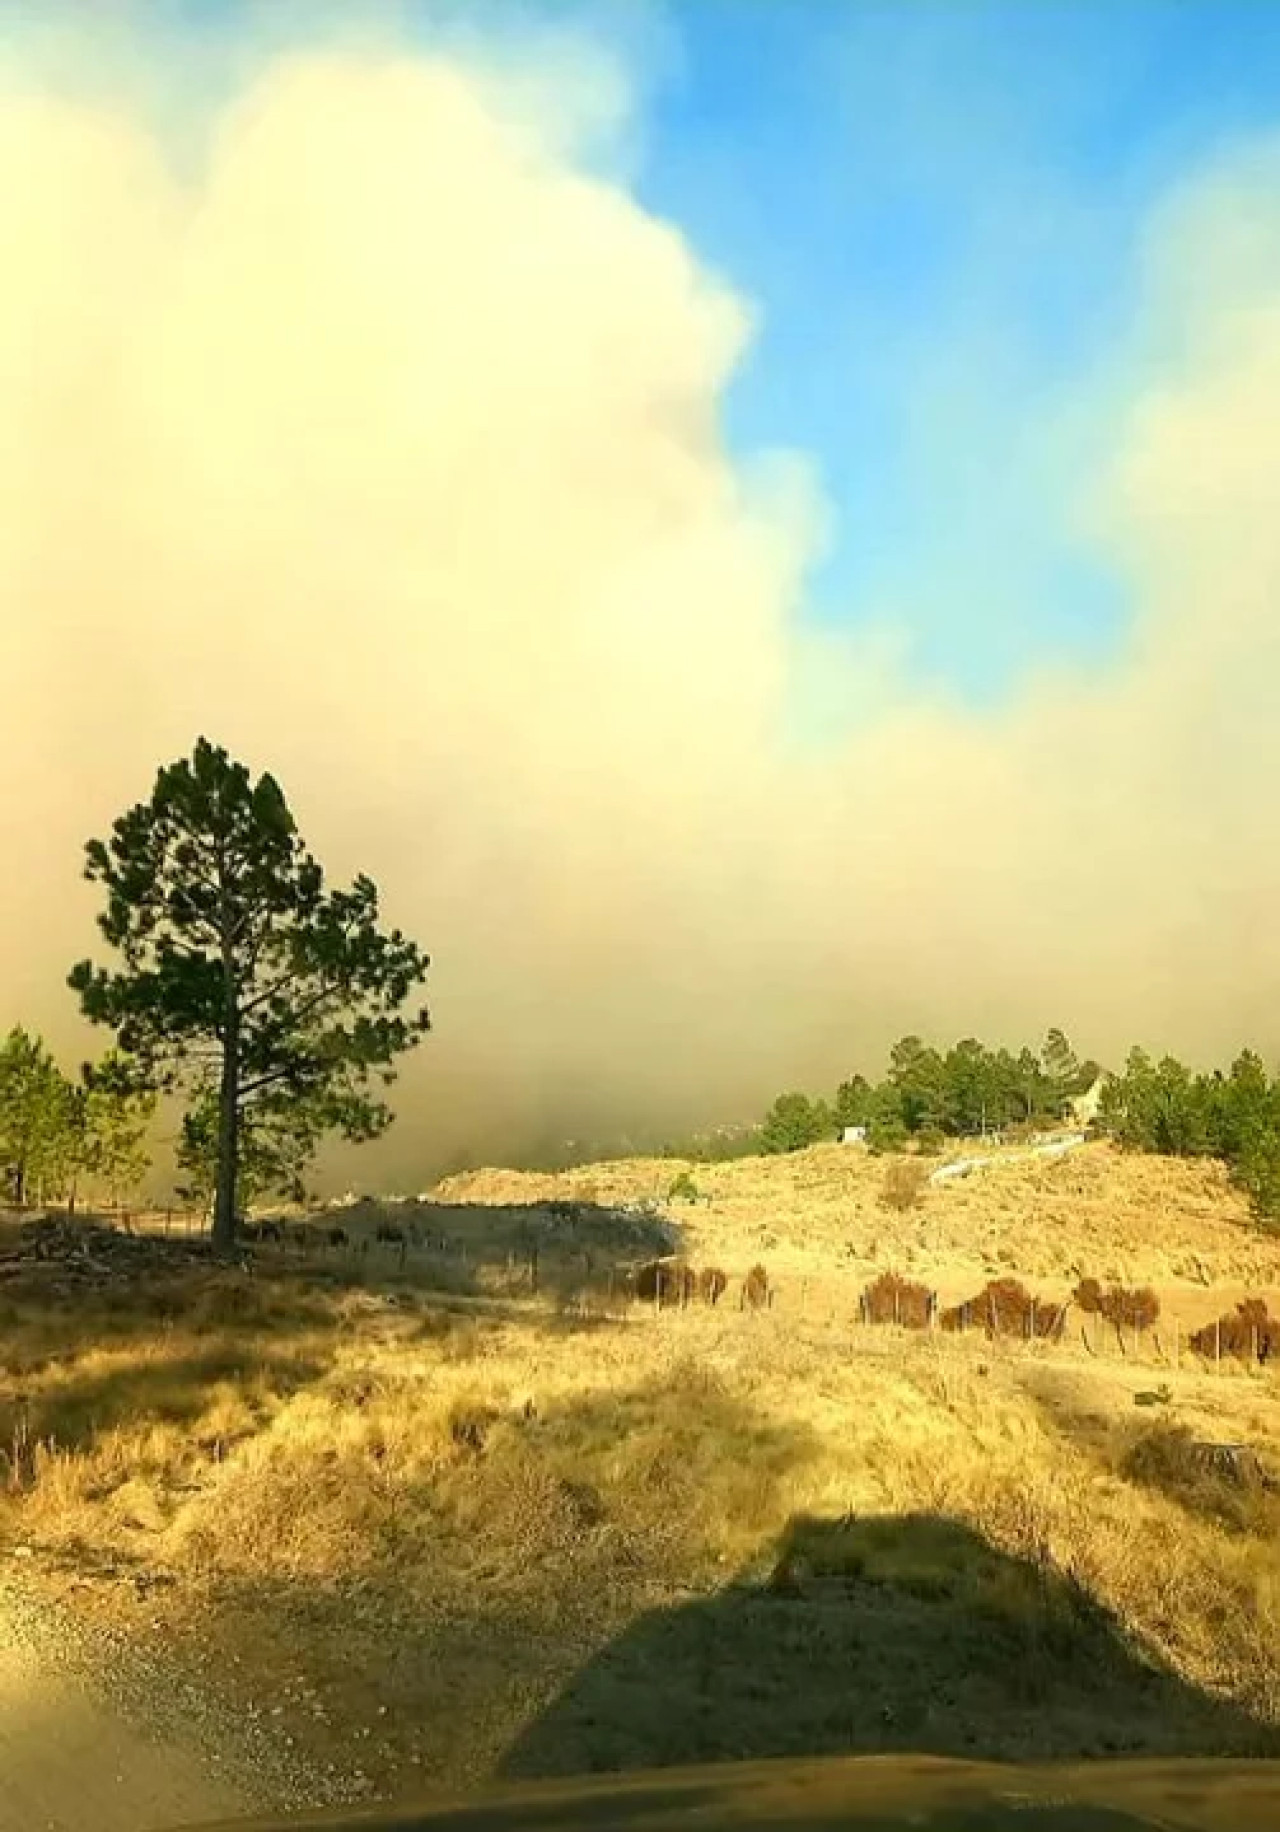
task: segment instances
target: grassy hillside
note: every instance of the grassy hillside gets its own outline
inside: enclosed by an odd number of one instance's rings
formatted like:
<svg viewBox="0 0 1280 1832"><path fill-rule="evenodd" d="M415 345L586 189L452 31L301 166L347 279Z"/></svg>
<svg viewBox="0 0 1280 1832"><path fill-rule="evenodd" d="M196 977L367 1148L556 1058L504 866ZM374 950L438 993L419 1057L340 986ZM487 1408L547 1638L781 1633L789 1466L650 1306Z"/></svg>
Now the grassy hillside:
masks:
<svg viewBox="0 0 1280 1832"><path fill-rule="evenodd" d="M481 1171L450 1178L436 1192L444 1201L495 1204L536 1203L560 1196L623 1204L664 1198L682 1173L692 1179L702 1201L669 1204L695 1257L740 1266L762 1258L777 1272L865 1274L891 1265L937 1282L949 1297L1008 1270L1059 1288L1084 1274L1128 1282L1273 1287L1280 1281L1280 1240L1258 1233L1244 1199L1217 1162L1126 1155L1101 1142L1057 1159L1021 1160L1013 1152L959 1180L930 1187L918 1209L896 1215L883 1201L887 1162L854 1148L826 1144L793 1154L706 1165L664 1160L634 1160L587 1167L555 1176L507 1171Z"/></svg>
<svg viewBox="0 0 1280 1832"><path fill-rule="evenodd" d="M823 1311L581 1314L552 1278L535 1295L470 1277L448 1292L424 1256L311 1260L263 1247L249 1273L166 1262L66 1288L47 1264L17 1265L0 1285L0 1544L25 1554L14 1568L273 1725L348 1791L411 1795L427 1784L732 1757L898 1749L1014 1757L1271 1748L1280 1719L1280 1500L1270 1487L1204 1467L1198 1441L1243 1441L1280 1472L1280 1400L1271 1370L1092 1360L1078 1349L854 1329ZM847 1253L907 1255L975 1280L990 1262L1046 1279L1078 1262L1101 1273L1198 1275L1201 1305L1276 1258L1211 1171L1096 1154L930 1192L918 1213L892 1217L877 1201L884 1166L825 1147L794 1159L693 1169L712 1201L671 1211L700 1257L857 1279ZM451 1182L444 1217L493 1268L548 1213L528 1205L554 1190L619 1202L653 1195L678 1165L614 1165L545 1184L496 1172ZM619 1216L609 1252L652 1247L642 1219ZM372 1207L346 1216L351 1231L375 1224Z"/></svg>

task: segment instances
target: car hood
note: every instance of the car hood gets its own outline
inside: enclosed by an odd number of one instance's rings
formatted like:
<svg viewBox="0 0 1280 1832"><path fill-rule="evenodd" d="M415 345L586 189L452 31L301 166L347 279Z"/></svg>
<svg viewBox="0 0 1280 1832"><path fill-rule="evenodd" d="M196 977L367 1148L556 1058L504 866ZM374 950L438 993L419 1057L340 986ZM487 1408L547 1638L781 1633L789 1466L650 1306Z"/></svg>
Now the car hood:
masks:
<svg viewBox="0 0 1280 1832"><path fill-rule="evenodd" d="M1271 1832L1280 1827L1280 1760L1124 1760L1027 1766L888 1756L757 1762L493 1788L469 1796L390 1808L226 1822L199 1832L555 1832L837 1832L1047 1832Z"/></svg>

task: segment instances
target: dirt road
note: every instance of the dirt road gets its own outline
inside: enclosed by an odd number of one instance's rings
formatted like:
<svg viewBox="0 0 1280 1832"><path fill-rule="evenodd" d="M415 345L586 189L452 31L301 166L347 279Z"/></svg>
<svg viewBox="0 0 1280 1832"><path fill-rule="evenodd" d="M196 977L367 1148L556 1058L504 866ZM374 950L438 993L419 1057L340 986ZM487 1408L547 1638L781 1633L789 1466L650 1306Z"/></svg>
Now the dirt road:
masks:
<svg viewBox="0 0 1280 1832"><path fill-rule="evenodd" d="M53 1625L36 1605L0 1578L0 1832L81 1832L91 1824L99 1832L153 1832L261 1810L262 1793L217 1770L214 1760L190 1747L149 1737L111 1703L109 1677L93 1684L66 1669Z"/></svg>

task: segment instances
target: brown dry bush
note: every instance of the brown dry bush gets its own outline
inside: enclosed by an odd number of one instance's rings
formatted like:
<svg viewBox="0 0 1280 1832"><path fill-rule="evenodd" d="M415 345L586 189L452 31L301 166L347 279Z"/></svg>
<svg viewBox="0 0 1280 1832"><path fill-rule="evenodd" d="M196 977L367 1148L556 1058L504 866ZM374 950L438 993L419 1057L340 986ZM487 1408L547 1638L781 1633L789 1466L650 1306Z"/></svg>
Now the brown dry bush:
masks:
<svg viewBox="0 0 1280 1832"><path fill-rule="evenodd" d="M642 1265L637 1271L635 1279L635 1295L639 1301L658 1304L659 1308L689 1305L697 1291L697 1276L691 1266L684 1260L655 1260Z"/></svg>
<svg viewBox="0 0 1280 1832"><path fill-rule="evenodd" d="M922 1203L929 1176L928 1166L917 1159L895 1158L887 1167L880 1191L880 1200L883 1205L897 1212L905 1212L917 1207Z"/></svg>
<svg viewBox="0 0 1280 1832"><path fill-rule="evenodd" d="M934 1295L925 1285L909 1281L892 1272L886 1272L865 1288L860 1301L863 1321L873 1324L897 1324L903 1327L921 1329L928 1327L934 1308Z"/></svg>
<svg viewBox="0 0 1280 1832"><path fill-rule="evenodd" d="M1102 1314L1104 1298L1103 1289L1099 1281L1093 1278L1081 1278L1074 1291L1074 1300L1081 1311L1088 1315Z"/></svg>
<svg viewBox="0 0 1280 1832"><path fill-rule="evenodd" d="M687 1307L697 1295L697 1273L686 1261L678 1260L669 1264L665 1269L660 1288L660 1302L664 1305Z"/></svg>
<svg viewBox="0 0 1280 1832"><path fill-rule="evenodd" d="M1219 1355L1265 1362L1280 1350L1280 1320L1270 1316L1265 1300L1247 1299L1238 1304L1234 1313L1228 1313L1194 1333L1189 1339L1192 1350L1203 1357L1216 1359Z"/></svg>
<svg viewBox="0 0 1280 1832"><path fill-rule="evenodd" d="M1083 1313L1098 1316L1115 1325L1141 1331L1152 1328L1158 1320L1160 1312L1159 1298L1150 1287L1132 1288L1116 1285L1104 1289L1096 1279L1084 1278L1079 1281L1074 1293L1074 1300Z"/></svg>
<svg viewBox="0 0 1280 1832"><path fill-rule="evenodd" d="M750 1269L744 1281L742 1296L744 1307L752 1309L761 1309L767 1307L769 1299L769 1284L767 1271L763 1265L757 1264Z"/></svg>
<svg viewBox="0 0 1280 1832"><path fill-rule="evenodd" d="M945 1331L958 1331L974 1326L984 1329L990 1336L1011 1336L1025 1339L1053 1337L1060 1332L1065 1316L1065 1306L1037 1298L1013 1277L989 1282L973 1299L944 1311L939 1321Z"/></svg>
<svg viewBox="0 0 1280 1832"><path fill-rule="evenodd" d="M702 1301L710 1306L715 1306L726 1289L728 1281L725 1273L719 1267L705 1267L698 1275L698 1294Z"/></svg>

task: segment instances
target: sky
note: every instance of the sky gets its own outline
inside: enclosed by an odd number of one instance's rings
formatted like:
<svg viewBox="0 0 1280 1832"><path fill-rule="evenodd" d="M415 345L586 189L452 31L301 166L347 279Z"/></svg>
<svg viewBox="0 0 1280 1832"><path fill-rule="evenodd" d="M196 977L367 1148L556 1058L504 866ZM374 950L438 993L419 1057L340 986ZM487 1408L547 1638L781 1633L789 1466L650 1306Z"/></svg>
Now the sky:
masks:
<svg viewBox="0 0 1280 1832"><path fill-rule="evenodd" d="M79 1048L65 967L93 945L93 895L76 881L80 848L202 732L281 777L307 838L337 876L373 870L391 912L432 951L436 1031L403 1081L401 1122L377 1161L405 1179L456 1153L508 1152L533 1135L746 1118L784 1084L823 1089L909 1029L1020 1042L1057 1023L1104 1061L1136 1037L1199 1059L1280 1042L1271 793L1276 767L1280 257L1280 11L1262 5L690 0L464 5L257 0L0 0L0 660L9 686L0 762L20 789L0 814L11 886L0 908L0 977L14 1014Z"/></svg>

